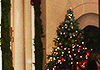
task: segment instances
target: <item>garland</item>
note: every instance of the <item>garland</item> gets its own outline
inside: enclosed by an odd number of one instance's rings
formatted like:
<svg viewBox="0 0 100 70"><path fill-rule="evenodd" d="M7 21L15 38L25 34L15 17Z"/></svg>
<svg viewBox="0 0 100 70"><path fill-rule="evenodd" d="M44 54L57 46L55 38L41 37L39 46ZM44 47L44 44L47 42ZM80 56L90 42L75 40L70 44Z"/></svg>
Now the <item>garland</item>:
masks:
<svg viewBox="0 0 100 70"><path fill-rule="evenodd" d="M41 40L41 39L43 36L43 30L42 26L43 28L42 24L42 20L40 18L41 14L40 7L41 1L39 0L31 0L31 4L34 6L35 14L35 70L42 70L43 62L43 44Z"/></svg>
<svg viewBox="0 0 100 70"><path fill-rule="evenodd" d="M3 53L2 58L2 66L3 70L14 70L13 66L12 65L12 53L10 49L10 38L9 34L10 28L10 21L8 20L10 20L8 15L10 14L10 0L5 1L7 0L3 0L1 1L2 7L2 13L1 28L1 35L2 39L1 37L1 42L2 44L1 45L2 55ZM30 3L33 3L32 5L34 5L35 15L35 50L36 48L35 55L35 66L36 70L42 70L43 56L43 45L41 40L43 32L42 26L41 22L42 22L40 18L41 13L40 8L40 4L39 0L37 0L38 2L35 1L34 3L33 2Z"/></svg>
<svg viewBox="0 0 100 70"><path fill-rule="evenodd" d="M9 20L10 15L9 17L10 11L10 0L1 0L2 11L2 15L1 26L1 43L2 57L2 69L5 70L14 70L12 64L12 53L10 49L10 38L9 34L10 28L10 18Z"/></svg>

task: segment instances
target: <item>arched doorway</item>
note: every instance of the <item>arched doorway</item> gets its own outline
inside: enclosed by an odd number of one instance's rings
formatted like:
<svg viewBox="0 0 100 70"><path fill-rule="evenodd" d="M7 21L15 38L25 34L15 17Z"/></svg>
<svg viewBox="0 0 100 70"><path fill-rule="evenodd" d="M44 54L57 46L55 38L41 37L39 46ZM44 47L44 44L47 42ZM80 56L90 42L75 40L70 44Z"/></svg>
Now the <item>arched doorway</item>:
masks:
<svg viewBox="0 0 100 70"><path fill-rule="evenodd" d="M99 27L99 15L94 13L87 13L81 16L77 19L77 22L81 24L79 24L80 29L82 29L88 25L91 25Z"/></svg>

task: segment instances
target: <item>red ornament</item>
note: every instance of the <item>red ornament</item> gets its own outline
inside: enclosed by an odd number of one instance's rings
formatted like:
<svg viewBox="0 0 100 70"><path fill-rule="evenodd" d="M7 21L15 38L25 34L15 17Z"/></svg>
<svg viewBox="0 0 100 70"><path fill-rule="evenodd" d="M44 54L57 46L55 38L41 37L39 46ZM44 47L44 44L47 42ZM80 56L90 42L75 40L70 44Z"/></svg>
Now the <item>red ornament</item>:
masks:
<svg viewBox="0 0 100 70"><path fill-rule="evenodd" d="M61 60L64 61L66 59L62 58Z"/></svg>
<svg viewBox="0 0 100 70"><path fill-rule="evenodd" d="M85 67L85 65L82 65L83 70Z"/></svg>
<svg viewBox="0 0 100 70"><path fill-rule="evenodd" d="M76 70L80 70L80 68L77 64L76 69Z"/></svg>
<svg viewBox="0 0 100 70"><path fill-rule="evenodd" d="M56 70L56 68L53 69Z"/></svg>
<svg viewBox="0 0 100 70"><path fill-rule="evenodd" d="M85 60L82 62L86 64L88 61L89 60Z"/></svg>
<svg viewBox="0 0 100 70"><path fill-rule="evenodd" d="M80 61L77 63L80 65L82 65L82 62Z"/></svg>
<svg viewBox="0 0 100 70"><path fill-rule="evenodd" d="M87 52L87 56L89 56L91 54Z"/></svg>
<svg viewBox="0 0 100 70"><path fill-rule="evenodd" d="M71 67L71 70L74 70L74 67Z"/></svg>
<svg viewBox="0 0 100 70"><path fill-rule="evenodd" d="M90 51L87 51L85 52L87 56L90 56Z"/></svg>
<svg viewBox="0 0 100 70"><path fill-rule="evenodd" d="M79 47L78 51L82 50L80 49Z"/></svg>

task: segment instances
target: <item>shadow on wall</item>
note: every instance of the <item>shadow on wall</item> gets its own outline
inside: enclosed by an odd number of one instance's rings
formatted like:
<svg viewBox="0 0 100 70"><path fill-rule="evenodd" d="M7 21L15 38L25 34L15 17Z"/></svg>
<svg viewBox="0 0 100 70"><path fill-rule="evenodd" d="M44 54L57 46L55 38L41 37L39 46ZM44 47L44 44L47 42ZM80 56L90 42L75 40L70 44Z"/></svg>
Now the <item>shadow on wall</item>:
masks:
<svg viewBox="0 0 100 70"><path fill-rule="evenodd" d="M99 15L95 13L87 13L81 16L77 19L77 22L81 24L79 24L80 29L82 29L86 27L87 25L91 25L99 27Z"/></svg>
<svg viewBox="0 0 100 70"><path fill-rule="evenodd" d="M85 42L86 46L90 49L94 49L94 52L99 52L100 54L100 28L95 26L89 25L87 26L83 29L85 37Z"/></svg>

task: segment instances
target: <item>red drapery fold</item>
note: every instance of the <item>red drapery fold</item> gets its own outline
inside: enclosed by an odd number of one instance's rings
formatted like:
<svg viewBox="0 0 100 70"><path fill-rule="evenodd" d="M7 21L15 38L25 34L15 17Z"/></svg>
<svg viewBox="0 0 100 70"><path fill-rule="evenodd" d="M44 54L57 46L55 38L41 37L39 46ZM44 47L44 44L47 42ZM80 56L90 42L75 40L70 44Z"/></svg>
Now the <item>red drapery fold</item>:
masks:
<svg viewBox="0 0 100 70"><path fill-rule="evenodd" d="M99 64L98 66L97 64L98 70L100 70Z"/></svg>

